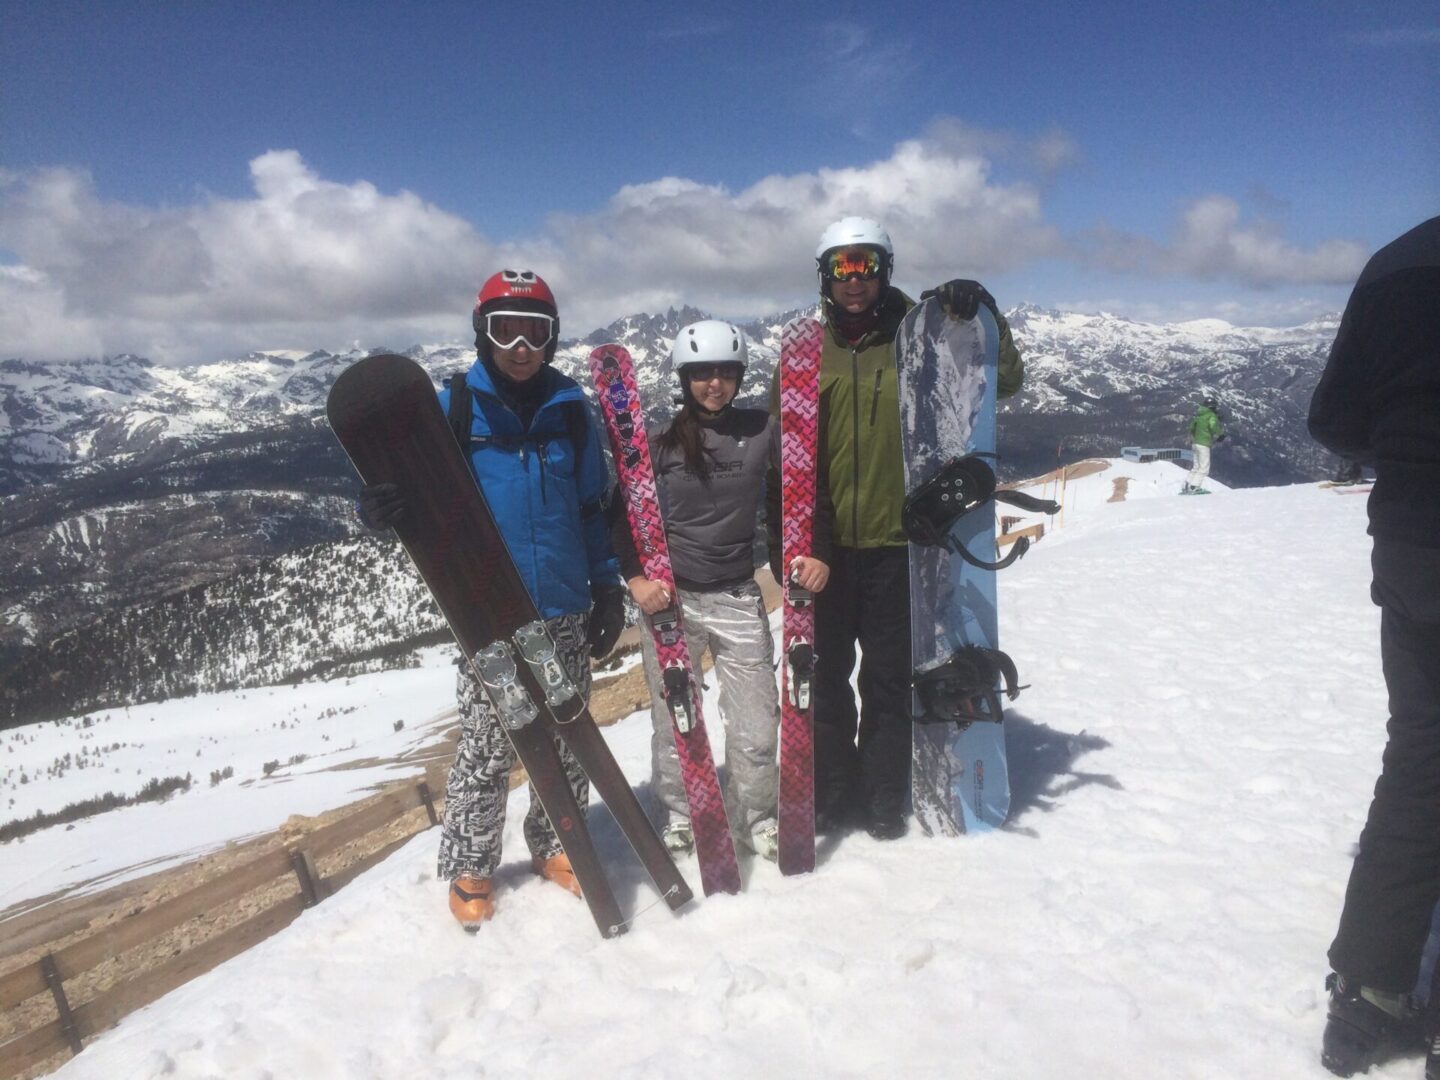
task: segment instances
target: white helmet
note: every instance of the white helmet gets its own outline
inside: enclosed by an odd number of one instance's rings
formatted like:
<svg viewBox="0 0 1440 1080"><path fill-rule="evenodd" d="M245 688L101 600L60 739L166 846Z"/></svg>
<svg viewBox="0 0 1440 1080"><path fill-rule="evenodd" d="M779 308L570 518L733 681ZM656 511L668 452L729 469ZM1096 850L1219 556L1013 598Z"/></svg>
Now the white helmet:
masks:
<svg viewBox="0 0 1440 1080"><path fill-rule="evenodd" d="M893 247L888 232L874 219L850 216L830 224L822 233L815 254L818 261L828 251L840 247L862 245L880 248L888 258L893 258Z"/></svg>
<svg viewBox="0 0 1440 1080"><path fill-rule="evenodd" d="M671 355L673 368L678 372L686 365L701 363L739 363L743 371L748 361L747 343L743 331L729 323L719 320L702 320L682 328L674 342Z"/></svg>

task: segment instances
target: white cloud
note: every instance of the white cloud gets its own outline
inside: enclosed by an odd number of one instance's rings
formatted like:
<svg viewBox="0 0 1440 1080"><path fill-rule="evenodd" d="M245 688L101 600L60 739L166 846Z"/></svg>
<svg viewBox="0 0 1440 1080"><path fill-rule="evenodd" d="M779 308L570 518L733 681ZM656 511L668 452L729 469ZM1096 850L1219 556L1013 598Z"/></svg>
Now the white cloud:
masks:
<svg viewBox="0 0 1440 1080"><path fill-rule="evenodd" d="M894 236L901 280L927 285L960 272L975 274L1010 269L1060 249L1058 232L1044 220L1039 193L1026 183L997 183L985 155L951 131L943 137L902 141L888 157L865 165L767 177L738 192L674 176L621 188L597 214L551 216L540 235L525 244L493 245L469 223L406 192L385 195L364 180L346 184L320 178L293 150L267 152L250 163L254 198L209 200L177 209L140 208L101 200L88 174L67 168L0 176L0 245L16 253L28 278L0 280L0 298L10 313L0 325L0 353L43 358L92 351L136 351L160 360L185 360L288 341L324 345L354 339L395 345L466 337L468 305L480 280L499 265L530 265L550 278L560 296L567 331L581 332L625 314L687 302L731 315L760 314L807 301L814 291L810 260L816 236L827 223L849 212L880 217Z"/></svg>
<svg viewBox="0 0 1440 1080"><path fill-rule="evenodd" d="M368 183L341 184L319 178L293 150L268 152L250 162L254 199L211 199L181 209L146 209L102 201L86 172L60 168L0 176L0 245L16 253L27 276L0 279L0 300L7 314L0 323L0 353L40 358L75 354L78 342L91 352L136 351L157 359L194 360L195 354L242 350L283 340L322 343L355 338L406 344L441 333L446 339L460 336L468 320L462 315L480 277L495 260L495 250L465 221L405 192L385 196Z"/></svg>
<svg viewBox="0 0 1440 1080"><path fill-rule="evenodd" d="M1238 201L1223 195L1209 195L1193 201L1181 210L1169 243L1101 226L1083 237L1079 244L1092 263L1112 271L1137 274L1152 273L1203 280L1229 279L1264 288L1281 285L1345 285L1354 282L1370 253L1363 245L1343 240L1328 240L1307 249L1286 242L1276 224L1260 218L1245 224Z"/></svg>
<svg viewBox="0 0 1440 1080"><path fill-rule="evenodd" d="M17 356L33 359L94 355L105 351L91 321L71 317L65 309L64 292L43 273L25 266L0 266L0 359Z"/></svg>
<svg viewBox="0 0 1440 1080"><path fill-rule="evenodd" d="M886 224L896 244L898 282L916 290L954 276L1013 274L1042 259L1082 261L1135 273L1270 284L1351 282L1366 254L1343 240L1297 249L1264 223L1244 223L1235 201L1215 195L1186 208L1170 244L1112 230L1098 230L1077 247L1046 219L1042 187L1027 181L996 178L994 161L1043 179L1079 158L1074 141L1058 130L1027 140L943 119L870 163L767 176L738 191L677 176L625 186L594 214L552 214L535 237L497 245L470 223L406 191L386 195L364 180L343 183L321 178L292 150L271 151L251 161L252 198L205 198L190 206L155 209L104 201L83 171L57 168L19 174L0 170L0 246L19 261L0 272L0 356L55 357L133 351L163 362L189 362L264 347L341 347L351 342L396 347L469 338L468 310L480 280L503 265L531 266L546 276L558 292L567 334L582 334L619 316L689 303L726 316L756 316L807 303L814 297L814 241L826 224L845 214L871 215Z"/></svg>
<svg viewBox="0 0 1440 1080"><path fill-rule="evenodd" d="M1038 191L1029 184L996 182L987 157L947 135L947 140L913 139L898 144L889 157L861 166L766 177L738 192L671 177L622 189L601 212L589 216L555 215L547 224L549 247L566 258L555 270L568 292L578 298L584 321L598 321L634 310L687 302L725 314L755 314L809 299L813 286L812 263L815 241L826 224L849 213L874 217L885 223L895 243L899 279L925 286L961 273L976 275L1015 269L1036 258L1062 252L1058 230L1045 221Z"/></svg>

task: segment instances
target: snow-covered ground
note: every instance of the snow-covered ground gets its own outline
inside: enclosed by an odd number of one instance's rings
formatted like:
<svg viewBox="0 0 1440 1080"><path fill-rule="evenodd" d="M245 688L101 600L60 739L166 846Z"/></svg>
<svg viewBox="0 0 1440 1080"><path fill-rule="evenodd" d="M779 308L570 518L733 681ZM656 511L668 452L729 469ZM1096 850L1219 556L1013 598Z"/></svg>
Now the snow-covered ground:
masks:
<svg viewBox="0 0 1440 1080"><path fill-rule="evenodd" d="M318 814L371 794L374 787L420 770L385 764L409 750L435 742L454 719L454 649L425 650L420 668L332 681L181 698L22 727L0 735L0 820L22 819L107 793L133 797L152 779L190 776L194 786L164 803L145 803L101 813L67 826L54 826L0 846L0 907L18 915L20 902L64 891L89 892L197 857L226 843L275 829L292 815Z"/></svg>
<svg viewBox="0 0 1440 1080"><path fill-rule="evenodd" d="M525 790L512 794L497 918L471 938L452 925L434 869L435 833L426 833L272 939L127 1019L56 1074L65 1077L200 1077L585 1076L1246 1077L1317 1077L1326 953L1384 740L1385 695L1378 662L1378 612L1369 604L1365 501L1311 486L1170 497L1184 477L1175 466L1119 463L1089 479L1107 491L1128 470L1130 497L1112 504L1068 484L1066 520L1001 577L1001 640L1030 686L1007 715L1014 797L1010 827L990 836L877 842L862 833L823 842L816 873L787 880L771 864L750 862L742 895L698 900L676 916L659 904L602 807L591 823L633 921L629 935L603 942L579 902L528 874L519 826ZM446 705L450 671L437 668L377 678L412 681L374 707L415 727ZM648 717L637 713L606 732L619 761L644 795L648 785ZM159 831L197 805L194 791L158 808L135 831ZM1377 1077L1418 1076L1413 1057L1371 1071ZM253 746L255 761L282 756Z"/></svg>

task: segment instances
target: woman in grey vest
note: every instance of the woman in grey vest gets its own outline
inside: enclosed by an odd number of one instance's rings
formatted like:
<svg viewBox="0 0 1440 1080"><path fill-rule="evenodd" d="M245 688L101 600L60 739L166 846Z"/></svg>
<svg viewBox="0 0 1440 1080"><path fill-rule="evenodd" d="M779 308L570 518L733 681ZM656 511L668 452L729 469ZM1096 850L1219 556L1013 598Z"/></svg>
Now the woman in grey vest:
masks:
<svg viewBox="0 0 1440 1080"><path fill-rule="evenodd" d="M707 648L712 655L725 731L726 803L729 820L737 839L765 858L776 859L776 754L779 711L772 634L753 570L758 512L766 496L767 473L779 474L779 427L767 411L732 406L746 369L747 349L743 331L723 321L705 320L682 328L673 345L672 364L680 383L682 407L670 423L648 432L676 585L692 662L698 668ZM664 819L665 842L677 855L693 851L693 839L672 729L653 646L647 634L642 643L644 668L651 695L653 787ZM661 611L671 600L662 584L645 578L622 514L612 534L631 595L646 615ZM799 559L793 573L799 584L819 593L828 579L828 566L818 558ZM817 536L828 536L828 527L817 521Z"/></svg>

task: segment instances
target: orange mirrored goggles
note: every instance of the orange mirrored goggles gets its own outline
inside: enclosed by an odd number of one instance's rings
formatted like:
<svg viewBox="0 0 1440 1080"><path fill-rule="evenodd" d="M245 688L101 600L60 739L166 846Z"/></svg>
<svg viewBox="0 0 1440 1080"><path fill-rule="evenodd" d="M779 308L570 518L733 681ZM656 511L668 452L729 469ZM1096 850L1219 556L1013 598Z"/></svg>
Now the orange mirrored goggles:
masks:
<svg viewBox="0 0 1440 1080"><path fill-rule="evenodd" d="M496 311L486 314L486 337L499 349L513 349L522 341L532 350L543 350L551 341L554 319L548 315L530 312Z"/></svg>
<svg viewBox="0 0 1440 1080"><path fill-rule="evenodd" d="M870 248L847 248L829 252L823 259L823 271L826 278L838 281L844 281L856 278L864 280L874 279L880 275L882 267L882 258L879 252Z"/></svg>

